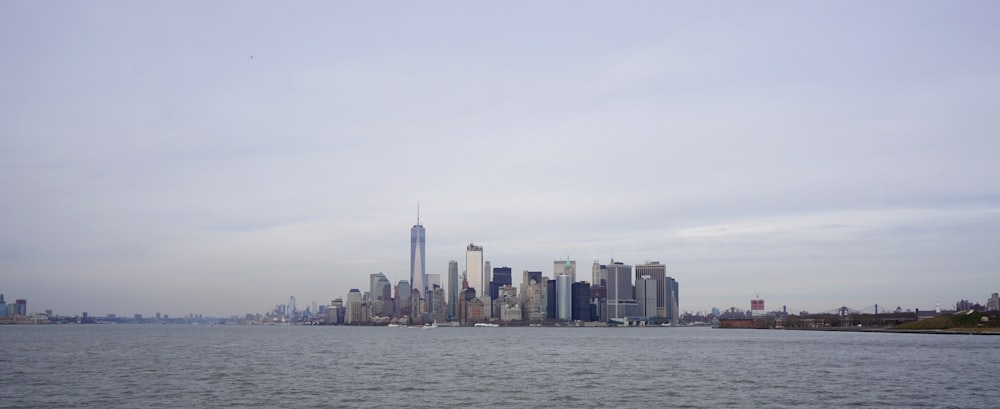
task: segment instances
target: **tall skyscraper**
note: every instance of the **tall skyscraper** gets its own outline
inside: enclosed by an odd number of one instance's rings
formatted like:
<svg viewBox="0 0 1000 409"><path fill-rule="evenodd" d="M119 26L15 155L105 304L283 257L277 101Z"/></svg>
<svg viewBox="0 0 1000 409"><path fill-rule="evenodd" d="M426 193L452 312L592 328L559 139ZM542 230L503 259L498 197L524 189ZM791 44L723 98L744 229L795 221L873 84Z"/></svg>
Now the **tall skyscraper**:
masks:
<svg viewBox="0 0 1000 409"><path fill-rule="evenodd" d="M586 282L576 282L572 284L572 319L575 321L592 321L594 318L593 310L595 309L590 300L591 285Z"/></svg>
<svg viewBox="0 0 1000 409"><path fill-rule="evenodd" d="M666 308L667 306L666 316L670 319L671 323L676 324L680 323L679 316L679 287L677 281L671 277L666 277L667 299Z"/></svg>
<svg viewBox="0 0 1000 409"><path fill-rule="evenodd" d="M631 276L632 270L631 266L613 260L607 266L608 275L607 298L607 319L620 319L631 315L637 312L637 305L635 301L632 297L632 280Z"/></svg>
<svg viewBox="0 0 1000 409"><path fill-rule="evenodd" d="M598 260L595 260L592 269L592 286L598 286L602 287L606 286L607 278L607 266L600 264Z"/></svg>
<svg viewBox="0 0 1000 409"><path fill-rule="evenodd" d="M396 310L395 317L412 316L413 312L411 308L412 300L411 301L412 289L409 282L406 280L401 280L397 283L394 304Z"/></svg>
<svg viewBox="0 0 1000 409"><path fill-rule="evenodd" d="M648 317L668 317L667 313L669 300L667 296L669 292L666 277L666 266L657 261L652 261L645 264L640 264L635 266L635 277L638 288L638 280L644 276L648 276L657 282L656 291L656 309ZM636 294L636 298L639 299L639 292L637 287Z"/></svg>
<svg viewBox="0 0 1000 409"><path fill-rule="evenodd" d="M476 297L481 297L488 294L488 281L485 281L485 272L483 266L483 247L471 243L467 246L466 261L466 265L467 279L469 288L475 289Z"/></svg>
<svg viewBox="0 0 1000 409"><path fill-rule="evenodd" d="M505 286L512 286L512 268L504 266L491 269L493 270L492 278L490 284L490 296L494 299L499 298L499 289Z"/></svg>
<svg viewBox="0 0 1000 409"><path fill-rule="evenodd" d="M556 306L558 319L568 321L572 319L572 276L564 273L556 276L556 296L557 304Z"/></svg>
<svg viewBox="0 0 1000 409"><path fill-rule="evenodd" d="M570 275L571 282L576 282L576 265L575 261L570 260L557 260L553 262L553 277L557 277L561 274L566 274Z"/></svg>
<svg viewBox="0 0 1000 409"><path fill-rule="evenodd" d="M425 228L420 224L419 213L419 206L418 204L417 215L417 222L411 229L411 246L410 269L410 282L413 289L417 289L422 294L429 288L426 279L425 256Z"/></svg>
<svg viewBox="0 0 1000 409"><path fill-rule="evenodd" d="M370 275L371 284L370 297L373 307L373 313L377 316L390 316L393 312L392 285L383 273L379 273Z"/></svg>
<svg viewBox="0 0 1000 409"><path fill-rule="evenodd" d="M361 315L362 293L357 289L351 289L348 293L347 298L345 319L344 324L357 324L361 319Z"/></svg>
<svg viewBox="0 0 1000 409"><path fill-rule="evenodd" d="M453 321L457 319L458 288L459 290L458 266L457 261L450 260L448 264L447 287L448 300L447 313L447 321Z"/></svg>
<svg viewBox="0 0 1000 409"><path fill-rule="evenodd" d="M636 298L639 309L639 315L642 317L652 317L657 316L657 309L658 302L657 293L659 288L662 287L657 280L647 275L638 278L635 282L635 290Z"/></svg>

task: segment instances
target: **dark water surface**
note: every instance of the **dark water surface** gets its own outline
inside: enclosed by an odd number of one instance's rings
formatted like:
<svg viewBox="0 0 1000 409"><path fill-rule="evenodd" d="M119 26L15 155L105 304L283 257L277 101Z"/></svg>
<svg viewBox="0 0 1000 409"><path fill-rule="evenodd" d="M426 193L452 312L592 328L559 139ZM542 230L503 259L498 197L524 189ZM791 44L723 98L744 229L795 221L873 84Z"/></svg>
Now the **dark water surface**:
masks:
<svg viewBox="0 0 1000 409"><path fill-rule="evenodd" d="M977 336L674 328L442 328L432 330L378 327L118 325L51 325L47 326L0 326L0 408L138 408L261 407L265 408L320 407L735 407L910 407L1000 408L1000 337Z"/></svg>

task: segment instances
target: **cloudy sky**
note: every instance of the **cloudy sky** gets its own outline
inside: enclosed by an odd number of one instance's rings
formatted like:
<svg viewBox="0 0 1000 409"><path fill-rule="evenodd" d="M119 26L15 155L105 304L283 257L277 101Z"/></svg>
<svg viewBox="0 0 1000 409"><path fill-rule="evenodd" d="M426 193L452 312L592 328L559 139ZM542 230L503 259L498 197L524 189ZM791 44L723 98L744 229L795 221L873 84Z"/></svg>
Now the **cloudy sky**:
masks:
<svg viewBox="0 0 1000 409"><path fill-rule="evenodd" d="M464 269L464 248L472 240L485 247L485 259L515 269L551 272L553 260L571 257L587 280L593 260L662 261L680 285L682 311L748 306L756 292L774 309L826 311L840 306L930 308L964 299L981 302L1000 289L1000 24L1000 4L992 1L769 2L264 2L7 2L0 4L0 294L28 300L30 312L50 308L61 314L202 314L220 316L265 311L295 295L300 305L324 304L354 288L367 288L368 274L382 271L394 282L408 277L409 235L419 200L427 237L427 268L443 276L452 258Z"/></svg>

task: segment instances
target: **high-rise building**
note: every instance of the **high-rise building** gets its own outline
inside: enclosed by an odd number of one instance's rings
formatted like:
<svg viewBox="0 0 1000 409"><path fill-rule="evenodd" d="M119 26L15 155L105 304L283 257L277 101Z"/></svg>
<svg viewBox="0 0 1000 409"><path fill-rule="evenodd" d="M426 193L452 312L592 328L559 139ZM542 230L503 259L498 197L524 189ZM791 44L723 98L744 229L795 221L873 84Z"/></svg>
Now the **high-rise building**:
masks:
<svg viewBox="0 0 1000 409"><path fill-rule="evenodd" d="M566 274L570 275L571 282L576 282L576 262L568 259L566 260L557 260L553 262L553 277L557 277L561 274Z"/></svg>
<svg viewBox="0 0 1000 409"><path fill-rule="evenodd" d="M512 286L512 269L508 266L493 268L492 271L492 279L490 283L490 296L494 299L499 298L499 289L504 286Z"/></svg>
<svg viewBox="0 0 1000 409"><path fill-rule="evenodd" d="M447 286L447 321L453 321L457 319L458 292L459 288L458 275L458 266L457 261L450 260L448 265Z"/></svg>
<svg viewBox="0 0 1000 409"><path fill-rule="evenodd" d="M638 280L643 277L649 277L656 282L656 304L655 311L649 312L649 315L642 315L649 317L667 317L668 291L668 284L666 280L666 266L657 261L652 261L645 264L640 264L635 266L636 292L636 299L639 300ZM642 308L640 301L640 310Z"/></svg>
<svg viewBox="0 0 1000 409"><path fill-rule="evenodd" d="M607 265L601 265L598 260L595 260L592 269L592 286L598 286L603 287L607 285Z"/></svg>
<svg viewBox="0 0 1000 409"><path fill-rule="evenodd" d="M466 269L469 288L474 289L477 297L488 295L488 281L485 281L483 265L483 247L471 243L467 246L466 261Z"/></svg>
<svg viewBox="0 0 1000 409"><path fill-rule="evenodd" d="M615 262L613 259L607 266L608 277L607 282L607 319L619 319L633 315L637 309L636 301L632 298L632 278L631 280L632 267L621 262Z"/></svg>
<svg viewBox="0 0 1000 409"><path fill-rule="evenodd" d="M371 274L371 285L370 302L372 306L372 316L391 316L393 313L394 302L392 296L392 286L388 279L381 272L376 274Z"/></svg>
<svg viewBox="0 0 1000 409"><path fill-rule="evenodd" d="M568 321L572 319L572 276L564 273L556 276L556 297L557 303L556 307L558 319Z"/></svg>
<svg viewBox="0 0 1000 409"><path fill-rule="evenodd" d="M557 299L556 280L550 279L546 281L545 305L546 303L546 318L551 319L557 319Z"/></svg>
<svg viewBox="0 0 1000 409"><path fill-rule="evenodd" d="M350 289L347 298L344 324L356 324L360 322L362 317L361 311L362 305L362 295L359 289Z"/></svg>
<svg viewBox="0 0 1000 409"><path fill-rule="evenodd" d="M532 271L524 270L523 272L522 285L530 284L532 280L536 283L541 283L542 279L542 271Z"/></svg>
<svg viewBox="0 0 1000 409"><path fill-rule="evenodd" d="M667 296L667 301L666 308L667 306L666 316L670 319L671 323L676 324L680 323L679 296L679 287L677 281L671 277L666 277Z"/></svg>
<svg viewBox="0 0 1000 409"><path fill-rule="evenodd" d="M425 228L420 224L419 213L419 206L418 204L417 217L417 223L411 229L410 279L411 287L418 290L422 295L429 287L426 279L425 256Z"/></svg>
<svg viewBox="0 0 1000 409"><path fill-rule="evenodd" d="M575 321L593 321L593 316L592 312L593 307L590 301L590 284L586 282L576 282L572 284L572 319Z"/></svg>
<svg viewBox="0 0 1000 409"><path fill-rule="evenodd" d="M394 315L397 317L412 316L412 290L410 284L407 280L400 280L397 284L396 288L394 304L396 311Z"/></svg>
<svg viewBox="0 0 1000 409"><path fill-rule="evenodd" d="M647 275L638 278L635 283L635 289L636 299L639 309L639 315L643 317L651 317L658 316L657 311L658 300L657 296L658 288L662 287L656 279Z"/></svg>

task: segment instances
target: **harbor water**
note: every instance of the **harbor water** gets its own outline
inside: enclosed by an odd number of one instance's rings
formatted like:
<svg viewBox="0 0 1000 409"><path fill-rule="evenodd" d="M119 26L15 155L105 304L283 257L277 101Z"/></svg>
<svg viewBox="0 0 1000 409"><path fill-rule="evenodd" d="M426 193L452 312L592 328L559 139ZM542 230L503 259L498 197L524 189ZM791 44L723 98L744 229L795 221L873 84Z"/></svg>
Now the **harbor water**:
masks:
<svg viewBox="0 0 1000 409"><path fill-rule="evenodd" d="M1000 408L1000 388L995 380L1000 366L1000 337L947 335L690 328L412 328L309 326L83 325L0 326L0 343L3 347L0 375L0 408L293 408L424 407L428 408L489 407L669 407L676 408L823 407Z"/></svg>

